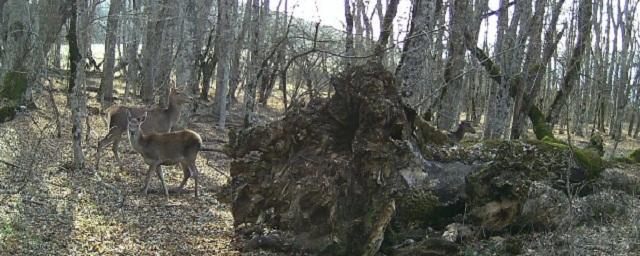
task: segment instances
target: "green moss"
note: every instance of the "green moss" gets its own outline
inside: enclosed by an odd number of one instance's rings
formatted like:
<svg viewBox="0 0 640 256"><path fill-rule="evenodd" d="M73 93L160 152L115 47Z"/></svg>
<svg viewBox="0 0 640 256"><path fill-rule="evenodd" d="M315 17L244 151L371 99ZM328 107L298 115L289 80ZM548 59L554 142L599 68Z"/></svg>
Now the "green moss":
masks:
<svg viewBox="0 0 640 256"><path fill-rule="evenodd" d="M590 149L574 149L573 152L576 159L579 165L587 171L587 179L592 179L597 178L600 174L606 167L606 163L600 156L596 150Z"/></svg>
<svg viewBox="0 0 640 256"><path fill-rule="evenodd" d="M612 162L619 163L633 164L637 161L630 157L614 157L612 160Z"/></svg>
<svg viewBox="0 0 640 256"><path fill-rule="evenodd" d="M560 149L564 149L568 148L568 146L565 142L550 136L545 136L542 140L543 143L544 141L544 144L550 145L556 148Z"/></svg>
<svg viewBox="0 0 640 256"><path fill-rule="evenodd" d="M589 145L586 148L592 149L598 152L598 153L601 157L604 156L604 146L603 139L600 133L598 132L592 134L589 141Z"/></svg>
<svg viewBox="0 0 640 256"><path fill-rule="evenodd" d="M630 154L628 158L631 160L635 163L640 163L640 149L637 149L635 150Z"/></svg>
<svg viewBox="0 0 640 256"><path fill-rule="evenodd" d="M430 125L425 121L421 118L416 118L415 122L416 129L416 133L419 137L419 143L424 145L425 144L430 144L443 145L448 143L448 139L447 135L446 135Z"/></svg>
<svg viewBox="0 0 640 256"><path fill-rule="evenodd" d="M12 120L15 116L15 106L11 105L13 106L9 106L1 107L0 110L0 123Z"/></svg>
<svg viewBox="0 0 640 256"><path fill-rule="evenodd" d="M541 140L546 137L554 138L554 136L551 127L546 123L544 114L542 113L538 107L534 106L532 106L529 112L529 116L533 124L534 133L535 133L537 139Z"/></svg>
<svg viewBox="0 0 640 256"><path fill-rule="evenodd" d="M10 71L5 75L3 83L2 88L0 88L0 96L9 100L14 104L18 104L18 103L26 91L27 90L28 82L26 73L14 71Z"/></svg>

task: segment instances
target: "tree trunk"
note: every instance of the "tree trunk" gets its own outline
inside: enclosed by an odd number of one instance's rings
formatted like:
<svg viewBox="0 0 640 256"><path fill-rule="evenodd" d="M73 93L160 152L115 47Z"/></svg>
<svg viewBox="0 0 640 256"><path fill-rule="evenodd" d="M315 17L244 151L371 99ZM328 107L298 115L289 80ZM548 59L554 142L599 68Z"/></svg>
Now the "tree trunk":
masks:
<svg viewBox="0 0 640 256"><path fill-rule="evenodd" d="M631 68L630 56L633 56L629 49L632 38L632 33L634 21L634 13L630 13L629 6L630 5L629 0L625 0L624 9L619 6L618 23L621 31L620 32L622 43L622 51L619 60L619 66L620 70L617 77L617 87L618 87L616 115L614 121L615 124L613 134L613 138L618 141L622 140L622 124L625 116L631 89L632 81L630 81L630 76L629 72ZM636 72L636 78L638 78L638 72Z"/></svg>
<svg viewBox="0 0 640 256"><path fill-rule="evenodd" d="M567 66L567 70L564 75L561 86L551 106L546 118L546 121L551 128L559 121L560 112L565 105L568 97L572 90L574 85L574 82L578 77L582 61L582 57L587 49L589 48L590 43L592 4L591 0L581 0L579 4L578 15L578 38L574 49L573 50Z"/></svg>
<svg viewBox="0 0 640 256"><path fill-rule="evenodd" d="M432 36L430 32L433 28L434 8L433 1L427 0L413 0L412 16L409 33L405 42L403 52L398 66L396 69L397 84L402 86L402 90L403 102L418 110L418 104L421 99L425 97L426 86L434 85L435 79L431 79L431 74L427 73L427 70L431 70L429 56L429 52L432 48L431 44Z"/></svg>
<svg viewBox="0 0 640 256"><path fill-rule="evenodd" d="M458 121L460 112L460 105L462 105L463 93L464 86L462 77L464 73L465 58L464 35L467 30L466 25L466 21L468 13L468 1L459 0L455 0L452 6L449 31L450 36L448 42L448 58L444 73L444 79L447 85L443 88L442 101L448 104L442 104L438 112L438 116L437 125L439 129L447 130L451 130Z"/></svg>
<svg viewBox="0 0 640 256"><path fill-rule="evenodd" d="M70 71L68 75L69 87L71 91L68 96L72 113L72 125L73 157L74 168L78 171L83 169L85 164L84 154L82 148L82 122L84 115L86 115L85 93L84 60L83 53L86 49L88 41L88 35L86 29L89 24L88 21L86 1L78 0L71 4L72 11L67 39L69 46L69 55Z"/></svg>
<svg viewBox="0 0 640 256"><path fill-rule="evenodd" d="M216 83L216 91L214 101L216 108L214 111L219 114L218 125L219 129L224 129L226 121L228 84L229 83L230 57L230 50L234 35L233 29L231 26L231 20L236 14L237 0L218 0L219 16L217 28L220 32L221 30L220 37L216 39L216 49L219 49L217 74Z"/></svg>
<svg viewBox="0 0 640 256"><path fill-rule="evenodd" d="M353 29L353 16L351 10L350 0L344 0L345 19L346 23L346 28L345 51L345 55L348 56L355 56L354 44ZM347 58L344 60L346 64L351 64L352 62L351 58Z"/></svg>
<svg viewBox="0 0 640 256"><path fill-rule="evenodd" d="M127 24L125 31L125 35L127 39L125 43L126 50L125 51L125 57L127 65L126 82L123 102L126 103L130 97L130 92L136 84L140 84L140 61L138 57L138 52L141 39L139 28L141 24L140 18L135 15L130 15ZM140 3L134 1L130 1L131 3L130 10L134 13L140 13Z"/></svg>
<svg viewBox="0 0 640 256"><path fill-rule="evenodd" d="M154 90L160 86L160 81L161 77L160 70L160 54L163 43L163 32L165 25L165 19L168 13L168 4L172 1L166 0L162 0L154 9L151 5L149 19L147 23L145 44L143 50L143 65L144 81L141 88L140 94L144 103L148 104L153 102L154 98Z"/></svg>
<svg viewBox="0 0 640 256"><path fill-rule="evenodd" d="M390 0L388 4L386 12L383 21L382 31L380 33L378 41L376 46L374 50L374 54L378 61L382 61L384 58L386 49L388 44L390 40L389 38L393 36L393 31L392 33L393 25L393 21L397 13L397 8L400 0ZM462 49L463 53L464 55L464 49Z"/></svg>
<svg viewBox="0 0 640 256"><path fill-rule="evenodd" d="M232 49L231 63L230 72L229 87L228 98L228 102L232 103L237 103L237 100L235 96L238 86L240 82L240 61L242 50L244 49L245 39L249 28L252 15L252 11L251 4L245 3L245 8L243 13L242 24L236 40Z"/></svg>
<svg viewBox="0 0 640 256"><path fill-rule="evenodd" d="M103 75L100 84L100 98L103 108L109 107L113 101L113 82L114 76L115 54L115 49L117 42L117 37L116 32L119 26L119 21L120 11L123 5L122 0L111 0L108 14L104 56Z"/></svg>
<svg viewBox="0 0 640 256"><path fill-rule="evenodd" d="M255 107L256 91L257 84L260 78L256 76L260 65L259 49L260 31L259 25L260 23L260 0L252 0L252 17L249 29L251 31L250 58L248 64L248 82L244 88L244 103L245 101L244 127L252 126Z"/></svg>
<svg viewBox="0 0 640 256"><path fill-rule="evenodd" d="M504 133L504 123L508 110L508 87L506 77L502 76L499 82L491 84L490 97L489 104L485 114L485 120L484 139L499 139ZM498 29L496 39L496 43L494 49L496 62L504 72L504 58L502 52L506 42L505 38L508 27L508 9L506 9L508 2L507 0L501 0L500 5L502 10L498 18Z"/></svg>

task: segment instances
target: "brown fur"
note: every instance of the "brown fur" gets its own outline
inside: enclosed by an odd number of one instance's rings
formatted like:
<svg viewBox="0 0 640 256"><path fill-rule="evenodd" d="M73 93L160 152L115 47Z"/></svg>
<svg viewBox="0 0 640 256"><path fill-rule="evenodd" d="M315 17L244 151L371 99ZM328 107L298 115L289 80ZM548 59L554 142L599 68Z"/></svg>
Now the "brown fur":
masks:
<svg viewBox="0 0 640 256"><path fill-rule="evenodd" d="M146 176L143 190L144 194L147 194L151 171L155 170L161 182L165 196L168 196L168 191L165 185L161 167L163 165L174 165L179 164L183 171L183 179L179 187L180 191L183 189L189 177L193 176L195 183L195 196L198 197L198 171L195 163L198 152L202 150L202 140L199 134L193 131L188 129L166 133L151 133L146 135L142 128L144 126L146 114L142 117L136 117L130 116L128 120L129 139L132 147L143 156L144 160L149 166Z"/></svg>
<svg viewBox="0 0 640 256"><path fill-rule="evenodd" d="M146 111L148 114L148 119L145 123L142 128L146 133L159 132L168 132L174 126L180 115L180 109L181 105L189 101L189 97L179 90L172 89L169 96L169 105L167 109L157 108L149 110L143 107L133 107L113 105L105 110L106 119L109 124L109 130L107 134L103 139L99 141L96 157L96 169L98 168L102 149L106 146L111 143L114 155L121 169L123 169L123 165L119 156L117 149L123 133L127 132L127 117L128 113L135 117L141 117Z"/></svg>

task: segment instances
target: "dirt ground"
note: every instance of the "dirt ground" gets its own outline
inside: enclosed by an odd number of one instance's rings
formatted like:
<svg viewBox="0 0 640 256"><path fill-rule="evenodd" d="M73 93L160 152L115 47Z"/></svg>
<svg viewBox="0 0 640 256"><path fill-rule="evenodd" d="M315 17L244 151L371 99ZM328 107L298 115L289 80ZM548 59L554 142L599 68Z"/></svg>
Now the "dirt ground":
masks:
<svg viewBox="0 0 640 256"><path fill-rule="evenodd" d="M229 159L221 153L211 152L201 153L197 163L201 175L199 200L194 198L192 179L187 185L188 194L171 194L167 199L158 193L160 186L157 177L152 177L149 196L140 194L143 178L138 174L148 168L140 156L133 153L125 138L120 145L121 156L125 165L124 171L119 169L109 147L104 151L100 168L94 170L97 141L107 132L103 119L97 115L90 116L91 132L88 140L83 143L88 169L82 172L71 171L72 151L70 144L71 123L67 121L62 121L62 138L55 138L55 123L52 107L45 98L36 100L40 109L19 115L18 119L0 125L0 185L0 255L112 255L116 254L137 255L240 255L233 245L234 234L229 207L216 199L216 194L227 181ZM211 129L207 122L214 123L212 118L201 117L189 127L201 134L207 147L218 148L222 145L210 141L226 140L227 132ZM169 188L178 186L183 172L173 167L164 167L164 172ZM56 106L61 109L62 120L68 120L69 113L62 93L56 93ZM90 106L97 107L93 98Z"/></svg>

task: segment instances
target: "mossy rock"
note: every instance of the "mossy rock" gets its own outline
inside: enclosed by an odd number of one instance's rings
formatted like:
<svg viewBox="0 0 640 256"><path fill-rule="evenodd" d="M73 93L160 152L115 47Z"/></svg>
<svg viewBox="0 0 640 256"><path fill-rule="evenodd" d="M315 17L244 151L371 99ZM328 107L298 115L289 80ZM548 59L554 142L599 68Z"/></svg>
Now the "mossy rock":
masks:
<svg viewBox="0 0 640 256"><path fill-rule="evenodd" d="M640 149L636 149L628 156L628 160L629 159L635 163L640 163Z"/></svg>
<svg viewBox="0 0 640 256"><path fill-rule="evenodd" d="M523 205L529 198L533 184L539 183L564 193L565 185L562 181L567 173L571 173L570 182L578 183L598 178L607 165L594 149L573 148L563 142L553 138L548 137L542 140L504 142L493 145L494 161L482 169L467 176L466 193L469 198L469 211L472 221L493 232L501 232L511 227L517 227Z"/></svg>
<svg viewBox="0 0 640 256"><path fill-rule="evenodd" d="M11 106L7 106L3 107L0 108L0 123L9 121L15 118L15 111L16 107L12 105Z"/></svg>
<svg viewBox="0 0 640 256"><path fill-rule="evenodd" d="M22 72L15 71L11 71L5 75L3 83L2 88L0 88L0 96L7 99L14 104L18 104L21 99L26 91L28 86L27 74Z"/></svg>
<svg viewBox="0 0 640 256"><path fill-rule="evenodd" d="M573 151L576 161L580 166L586 170L586 180L592 180L599 177L600 173L607 167L607 163L601 158L598 152L594 149L587 148L583 149L578 149L574 148Z"/></svg>
<svg viewBox="0 0 640 256"><path fill-rule="evenodd" d="M597 148L591 147L587 147L583 149L571 147L564 142L552 137L546 137L542 139L541 143L531 142L539 146L548 146L555 149L562 150L567 150L571 149L575 158L576 162L580 167L585 170L584 177L578 179L583 180L581 179L591 180L597 178L607 165L605 161L601 157L600 153Z"/></svg>
<svg viewBox="0 0 640 256"><path fill-rule="evenodd" d="M597 132L592 134L589 141L589 145L585 148L596 150L601 157L604 156L604 144L602 136L599 132Z"/></svg>

